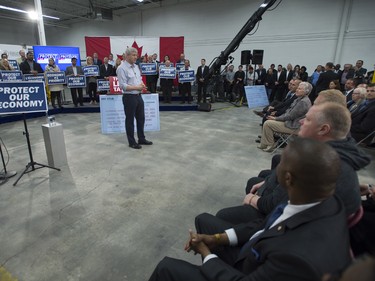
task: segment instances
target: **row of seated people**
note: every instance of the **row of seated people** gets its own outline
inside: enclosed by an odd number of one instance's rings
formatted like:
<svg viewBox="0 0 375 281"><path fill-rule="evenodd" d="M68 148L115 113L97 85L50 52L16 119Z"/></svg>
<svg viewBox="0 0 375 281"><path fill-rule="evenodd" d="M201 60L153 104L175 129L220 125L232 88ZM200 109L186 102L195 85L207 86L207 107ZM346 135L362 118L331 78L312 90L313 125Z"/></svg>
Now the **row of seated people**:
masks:
<svg viewBox="0 0 375 281"><path fill-rule="evenodd" d="M183 261L165 257L157 266L149 280L153 281L160 280L224 280L322 280L326 273L333 274L343 270L351 261L348 224L361 208L361 191L356 171L365 167L370 163L370 157L356 145L355 141L348 136L351 126L351 115L346 105L346 100L341 92L322 91L302 121L298 138L289 143L280 156L275 156L271 170L264 170L258 176L248 181L243 205L222 209L215 216L204 212L195 218L196 233L190 231L190 238L185 247L187 251L191 250L202 255L203 263L200 267ZM365 241L357 238L356 243L371 242L363 247L356 247L356 255L365 252L375 255L373 239L375 227L373 218L360 234ZM375 190L366 188L365 193L373 195ZM373 198L369 198L374 209L375 204ZM352 226L351 235L356 226Z"/></svg>
<svg viewBox="0 0 375 281"><path fill-rule="evenodd" d="M275 133L288 134L296 134L300 126L300 121L305 115L311 105L310 101L306 97L313 87L307 82L301 82L301 80L294 79L289 82L289 91L282 102L275 101L261 111L254 110L254 113L262 117L262 138L255 141L260 143L259 148L265 151L270 152L274 151L276 144L274 136ZM375 89L374 84L360 84L355 89L355 80L348 79L345 86L346 91L342 93L334 89L326 90L328 94L337 93L342 99L342 103L344 103L351 112L352 124L350 131L353 138L358 142L364 141L364 142L371 145L373 137L367 138L367 136L371 136L375 130Z"/></svg>

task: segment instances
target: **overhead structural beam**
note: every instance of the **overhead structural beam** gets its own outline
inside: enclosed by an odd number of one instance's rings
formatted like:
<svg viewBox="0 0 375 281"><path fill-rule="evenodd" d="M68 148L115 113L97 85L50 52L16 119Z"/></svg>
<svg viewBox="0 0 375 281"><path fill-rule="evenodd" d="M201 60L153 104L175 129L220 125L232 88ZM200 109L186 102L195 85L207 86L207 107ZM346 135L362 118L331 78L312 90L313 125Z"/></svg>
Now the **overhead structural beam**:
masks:
<svg viewBox="0 0 375 281"><path fill-rule="evenodd" d="M44 25L42 10L41 0L34 0L35 5L35 9L37 16L38 35L38 41L39 45L41 45L45 46L46 44L46 39Z"/></svg>

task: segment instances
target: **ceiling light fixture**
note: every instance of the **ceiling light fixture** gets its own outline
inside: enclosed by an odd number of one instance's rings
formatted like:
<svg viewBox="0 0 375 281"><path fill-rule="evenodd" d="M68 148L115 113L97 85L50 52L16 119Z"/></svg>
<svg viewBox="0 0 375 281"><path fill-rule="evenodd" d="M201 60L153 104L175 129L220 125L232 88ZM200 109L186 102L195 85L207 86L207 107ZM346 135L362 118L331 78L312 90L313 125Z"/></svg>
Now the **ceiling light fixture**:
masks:
<svg viewBox="0 0 375 281"><path fill-rule="evenodd" d="M38 17L37 13L34 11L26 11L19 9L9 7L1 5L0 4L0 9L12 11L22 13L28 14L31 19L36 20ZM60 18L46 15L42 15L43 17L58 20L60 20Z"/></svg>

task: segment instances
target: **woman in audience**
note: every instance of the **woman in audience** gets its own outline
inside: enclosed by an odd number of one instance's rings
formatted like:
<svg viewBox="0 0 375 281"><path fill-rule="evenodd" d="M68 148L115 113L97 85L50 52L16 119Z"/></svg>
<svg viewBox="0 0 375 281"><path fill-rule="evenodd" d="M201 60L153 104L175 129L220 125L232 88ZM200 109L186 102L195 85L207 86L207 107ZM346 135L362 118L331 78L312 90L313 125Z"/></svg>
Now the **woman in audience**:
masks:
<svg viewBox="0 0 375 281"><path fill-rule="evenodd" d="M308 79L308 73L305 71L307 70L305 66L302 66L300 70L300 80L303 80L301 81L306 82Z"/></svg>
<svg viewBox="0 0 375 281"><path fill-rule="evenodd" d="M115 62L114 71L114 76L117 76L116 72L117 68L121 65L122 61L120 58L117 58Z"/></svg>
<svg viewBox="0 0 375 281"><path fill-rule="evenodd" d="M0 70L11 71L9 70L14 70L12 66L9 63L8 59L5 58L1 60L0 66Z"/></svg>
<svg viewBox="0 0 375 281"><path fill-rule="evenodd" d="M62 84L58 84L56 85L48 85L48 87L51 93L51 101L53 108L56 108L56 104L55 103L57 97L57 101L59 108L63 108L62 106L61 93L62 89L63 91L63 86ZM55 64L55 62L53 58L49 58L49 62L45 69L45 73L52 72L60 72L60 71L59 67Z"/></svg>
<svg viewBox="0 0 375 281"><path fill-rule="evenodd" d="M329 85L329 89L332 89L341 90L341 86L340 85L339 80L334 80L330 82Z"/></svg>
<svg viewBox="0 0 375 281"><path fill-rule="evenodd" d="M358 109L360 105L364 102L367 90L365 89L367 88L358 87L356 88L355 88L352 94L352 100L347 103L347 106L350 112L352 113Z"/></svg>
<svg viewBox="0 0 375 281"><path fill-rule="evenodd" d="M275 87L275 76L272 68L269 68L266 75L265 83L268 99L270 99L271 94L273 90Z"/></svg>
<svg viewBox="0 0 375 281"><path fill-rule="evenodd" d="M86 78L86 91L90 98L90 104L96 104L97 84L97 77L95 76L89 76L87 77ZM93 65L93 58L89 56L86 60L86 65L88 66Z"/></svg>
<svg viewBox="0 0 375 281"><path fill-rule="evenodd" d="M298 65L297 64L294 68L293 79L299 79L300 81L300 66Z"/></svg>

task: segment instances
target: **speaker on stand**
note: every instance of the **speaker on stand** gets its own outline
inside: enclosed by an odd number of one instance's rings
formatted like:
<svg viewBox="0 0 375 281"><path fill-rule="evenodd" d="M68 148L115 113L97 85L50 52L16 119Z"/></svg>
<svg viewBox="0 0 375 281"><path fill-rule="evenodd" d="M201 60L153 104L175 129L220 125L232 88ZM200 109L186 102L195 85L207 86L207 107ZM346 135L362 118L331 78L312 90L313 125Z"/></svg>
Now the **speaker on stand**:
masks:
<svg viewBox="0 0 375 281"><path fill-rule="evenodd" d="M263 64L263 58L264 50L253 50L252 63L256 65Z"/></svg>

